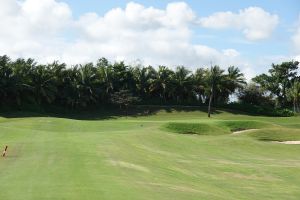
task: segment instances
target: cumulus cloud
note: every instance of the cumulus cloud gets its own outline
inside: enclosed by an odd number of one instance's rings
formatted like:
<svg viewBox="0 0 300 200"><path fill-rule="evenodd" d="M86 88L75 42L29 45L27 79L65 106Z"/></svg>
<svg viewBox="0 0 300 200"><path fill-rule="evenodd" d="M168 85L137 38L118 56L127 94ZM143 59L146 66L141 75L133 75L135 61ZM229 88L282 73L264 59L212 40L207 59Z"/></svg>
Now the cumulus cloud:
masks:
<svg viewBox="0 0 300 200"><path fill-rule="evenodd" d="M300 61L300 14L298 19L297 26L295 33L292 37L292 39L294 50L297 55L295 57L296 60Z"/></svg>
<svg viewBox="0 0 300 200"><path fill-rule="evenodd" d="M225 49L217 49L191 42L195 34L192 27L198 19L193 10L184 2L169 3L163 10L152 7L146 7L140 4L131 2L127 4L125 8L114 8L102 15L95 13L84 13L77 19L73 19L70 7L65 3L55 0L0 0L0 26L6 28L0 30L0 54L7 54L13 57L32 57L41 62L50 62L54 60L59 60L71 64L94 61L101 57L105 57L111 60L122 60L131 63L138 59L145 65L166 65L171 66L184 65L190 68L209 66L211 62L226 67L230 65L236 65L242 68L247 76L252 76L253 72L250 64L245 61L237 50L231 48ZM210 22L213 26L223 28L232 26L232 21L240 27L249 39L261 39L267 37L277 22L277 16L271 15L258 8L249 8L240 12L238 17L244 20L233 20L237 14L227 13L220 13L200 20L204 27L211 27ZM213 20L214 16L218 16L219 20ZM256 22L262 24L256 26Z"/></svg>
<svg viewBox="0 0 300 200"><path fill-rule="evenodd" d="M67 4L61 2L57 2L53 0L27 0L23 2L22 1L21 5L21 12L20 12L22 19L25 19L29 25L29 26L34 27L34 31L39 31L44 34L47 33L54 33L58 30L63 28L70 22L72 13L70 9Z"/></svg>
<svg viewBox="0 0 300 200"><path fill-rule="evenodd" d="M190 27L196 19L196 15L188 5L182 2L176 3L169 3L165 9L158 9L151 7L144 7L143 5L131 2L124 9L118 8L108 11L105 15L101 16L95 13L87 13L81 16L75 25L81 32L80 38L75 42L67 47L62 56L67 62L75 62L86 61L99 58L99 56L104 56L112 60L125 60L131 62L139 58L143 64L158 65L160 64L169 66L182 65L192 68L192 67L209 66L211 61L217 64L224 66L233 65L239 56L238 51L233 49L218 50L201 44L194 44L191 42L193 35L192 29Z"/></svg>
<svg viewBox="0 0 300 200"><path fill-rule="evenodd" d="M197 48L190 43L192 33L189 27L190 23L195 19L195 15L189 6L185 3L172 3L168 4L165 10L157 9L152 7L146 8L138 3L127 3L126 9L112 9L103 16L99 16L95 13L88 13L80 17L77 23L77 27L82 31L82 35L75 45L79 51L77 53L78 55L82 53L80 47L86 47L91 44L91 52L88 53L95 56L104 55L110 58L121 58L134 59L139 58L150 64L175 64L175 62L183 63L188 60L192 60L194 56L197 56ZM71 56L65 54L66 58Z"/></svg>
<svg viewBox="0 0 300 200"><path fill-rule="evenodd" d="M201 18L199 20L199 24L204 27L209 28L217 29L234 28L241 30L247 39L252 41L264 39L269 38L279 22L279 18L277 15L268 13L263 9L259 7L250 7L245 9L241 10L237 13L229 12L219 12L215 13L210 16Z"/></svg>
<svg viewBox="0 0 300 200"><path fill-rule="evenodd" d="M0 0L0 26L5 28L0 29L0 54L7 54L13 56L35 56L38 54L45 57L49 55L50 52L54 53L60 44L59 39L59 35L64 28L68 26L72 19L71 18L72 13L67 4L61 2L57 2L53 0L42 0L44 1L36 0L16 1L10 0Z"/></svg>

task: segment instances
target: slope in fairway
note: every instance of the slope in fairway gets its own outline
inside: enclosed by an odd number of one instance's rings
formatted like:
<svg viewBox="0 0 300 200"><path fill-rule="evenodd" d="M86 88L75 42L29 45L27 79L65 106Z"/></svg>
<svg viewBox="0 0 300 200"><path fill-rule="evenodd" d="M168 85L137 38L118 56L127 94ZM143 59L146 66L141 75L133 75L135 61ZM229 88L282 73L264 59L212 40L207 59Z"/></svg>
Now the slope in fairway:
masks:
<svg viewBox="0 0 300 200"><path fill-rule="evenodd" d="M0 144L1 148L8 144L8 156L0 159L0 199L12 200L69 199L75 200L90 199L114 199L118 200L165 199L192 200L206 199L210 200L217 199L291 199L300 200L300 145L293 145L277 144L269 141L276 140L300 140L300 117L285 118L257 117L224 112L214 115L212 119L207 119L206 114L198 111L188 112L161 112L153 115L140 117L119 118L104 120L77 120L64 118L46 117L0 118ZM260 129L245 134L233 135L230 131L254 128ZM190 130L209 134L180 134L186 131L179 125L183 124ZM166 127L171 123L175 127L175 131ZM206 128L194 124L204 124Z"/></svg>

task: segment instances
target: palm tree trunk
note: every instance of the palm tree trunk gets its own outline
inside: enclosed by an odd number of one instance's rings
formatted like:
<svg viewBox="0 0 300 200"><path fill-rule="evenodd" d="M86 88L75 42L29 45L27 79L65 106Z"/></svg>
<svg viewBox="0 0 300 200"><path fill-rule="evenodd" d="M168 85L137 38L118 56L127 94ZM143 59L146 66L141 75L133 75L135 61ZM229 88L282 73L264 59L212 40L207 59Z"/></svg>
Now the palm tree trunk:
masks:
<svg viewBox="0 0 300 200"><path fill-rule="evenodd" d="M298 112L296 110L296 99L294 99L293 103L293 107L294 113Z"/></svg>
<svg viewBox="0 0 300 200"><path fill-rule="evenodd" d="M211 91L211 92L209 100L208 111L208 116L210 119L211 111L211 105L213 97L213 85Z"/></svg>

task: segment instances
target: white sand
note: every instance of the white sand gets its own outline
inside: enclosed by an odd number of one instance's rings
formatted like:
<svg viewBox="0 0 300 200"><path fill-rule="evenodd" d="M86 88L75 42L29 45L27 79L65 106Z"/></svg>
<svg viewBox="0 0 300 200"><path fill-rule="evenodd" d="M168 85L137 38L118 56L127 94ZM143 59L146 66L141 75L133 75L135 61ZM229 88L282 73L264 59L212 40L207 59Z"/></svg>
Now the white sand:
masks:
<svg viewBox="0 0 300 200"><path fill-rule="evenodd" d="M286 144L300 144L300 141L287 141L279 142L279 141L275 143Z"/></svg>
<svg viewBox="0 0 300 200"><path fill-rule="evenodd" d="M231 134L236 135L249 132L254 131L259 129L245 129L247 130L236 131Z"/></svg>

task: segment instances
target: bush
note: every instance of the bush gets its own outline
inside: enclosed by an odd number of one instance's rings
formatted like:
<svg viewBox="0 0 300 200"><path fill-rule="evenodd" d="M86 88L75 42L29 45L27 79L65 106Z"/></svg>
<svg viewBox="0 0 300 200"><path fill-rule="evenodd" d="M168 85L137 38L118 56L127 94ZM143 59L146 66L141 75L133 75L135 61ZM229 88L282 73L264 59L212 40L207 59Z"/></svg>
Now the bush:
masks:
<svg viewBox="0 0 300 200"><path fill-rule="evenodd" d="M286 109L275 109L275 111L278 116L287 117L294 116L294 112L292 110Z"/></svg>
<svg viewBox="0 0 300 200"><path fill-rule="evenodd" d="M287 117L294 116L294 114L292 110L286 109L274 108L270 106L261 106L243 103L229 103L231 104L222 105L221 107L229 109L231 109L248 113L258 115L274 116L281 117Z"/></svg>

